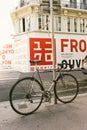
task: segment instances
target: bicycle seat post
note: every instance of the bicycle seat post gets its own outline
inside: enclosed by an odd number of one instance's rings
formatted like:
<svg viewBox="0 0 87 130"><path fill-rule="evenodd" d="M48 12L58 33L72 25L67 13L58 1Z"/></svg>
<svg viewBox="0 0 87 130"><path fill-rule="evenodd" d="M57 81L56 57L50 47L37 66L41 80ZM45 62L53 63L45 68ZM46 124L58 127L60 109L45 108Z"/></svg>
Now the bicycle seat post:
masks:
<svg viewBox="0 0 87 130"><path fill-rule="evenodd" d="M37 68L37 63L36 66L36 71L40 81L40 82L43 87L43 83L41 77L39 70L38 66Z"/></svg>
<svg viewBox="0 0 87 130"><path fill-rule="evenodd" d="M39 69L37 65L40 61L41 63L41 60L31 60L29 61L35 65L36 72L39 78L41 84L43 87L43 83L40 75Z"/></svg>

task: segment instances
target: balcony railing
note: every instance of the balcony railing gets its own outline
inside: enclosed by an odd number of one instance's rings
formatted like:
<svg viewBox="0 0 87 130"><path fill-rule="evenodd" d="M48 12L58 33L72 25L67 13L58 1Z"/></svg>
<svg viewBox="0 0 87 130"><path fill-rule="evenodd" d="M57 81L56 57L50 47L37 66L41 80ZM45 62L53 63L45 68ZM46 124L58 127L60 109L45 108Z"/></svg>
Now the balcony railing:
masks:
<svg viewBox="0 0 87 130"><path fill-rule="evenodd" d="M87 4L86 0L84 1L86 2L82 2L78 1L80 2L74 1L76 2L72 2L69 0L62 0L61 3L61 7L72 8L78 9L87 10Z"/></svg>
<svg viewBox="0 0 87 130"><path fill-rule="evenodd" d="M39 5L40 4L40 0L20 0L19 5L18 4L15 8L16 10L27 5Z"/></svg>
<svg viewBox="0 0 87 130"><path fill-rule="evenodd" d="M36 5L40 4L39 0L27 0L27 3L25 4Z"/></svg>
<svg viewBox="0 0 87 130"><path fill-rule="evenodd" d="M61 3L60 2L61 6L61 7L72 8L78 9L87 10L87 4L86 0L85 0L82 2L80 2L80 0L77 2L77 0L59 0ZM46 1L49 5L50 1L51 0L21 0L20 3L15 9L18 9L24 6L29 5L40 5L43 1L43 5L45 1L46 4ZM58 0L57 0L53 0L54 4L56 1L58 2Z"/></svg>

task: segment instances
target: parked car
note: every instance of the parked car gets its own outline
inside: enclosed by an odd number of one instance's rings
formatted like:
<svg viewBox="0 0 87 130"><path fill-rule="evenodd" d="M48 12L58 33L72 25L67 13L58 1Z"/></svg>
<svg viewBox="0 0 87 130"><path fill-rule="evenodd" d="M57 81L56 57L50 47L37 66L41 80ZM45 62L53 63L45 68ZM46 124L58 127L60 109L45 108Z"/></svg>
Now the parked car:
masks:
<svg viewBox="0 0 87 130"><path fill-rule="evenodd" d="M83 61L83 64L82 69L81 69L84 74L87 74L87 55L86 55Z"/></svg>

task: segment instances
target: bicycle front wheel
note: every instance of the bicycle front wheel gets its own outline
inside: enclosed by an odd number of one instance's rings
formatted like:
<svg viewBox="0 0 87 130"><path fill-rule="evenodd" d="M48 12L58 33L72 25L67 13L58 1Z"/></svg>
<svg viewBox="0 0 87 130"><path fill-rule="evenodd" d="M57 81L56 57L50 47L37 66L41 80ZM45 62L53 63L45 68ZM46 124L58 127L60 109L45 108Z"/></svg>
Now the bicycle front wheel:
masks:
<svg viewBox="0 0 87 130"><path fill-rule="evenodd" d="M76 97L79 91L79 87L77 79L72 75L70 74L62 74L55 83L54 89L54 93L55 93L57 99L63 103L69 103L73 101Z"/></svg>
<svg viewBox="0 0 87 130"><path fill-rule="evenodd" d="M40 83L35 78L27 77L28 78L24 78L17 81L11 89L9 96L10 100L10 102L11 106L16 113L23 115L28 115L34 113L40 106L42 102L42 87Z"/></svg>

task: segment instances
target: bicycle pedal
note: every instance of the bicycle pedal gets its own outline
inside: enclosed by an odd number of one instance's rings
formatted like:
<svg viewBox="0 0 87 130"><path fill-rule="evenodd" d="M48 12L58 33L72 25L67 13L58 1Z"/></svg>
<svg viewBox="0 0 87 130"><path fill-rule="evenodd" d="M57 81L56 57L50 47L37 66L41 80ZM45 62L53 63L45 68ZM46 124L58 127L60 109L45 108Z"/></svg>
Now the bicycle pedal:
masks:
<svg viewBox="0 0 87 130"><path fill-rule="evenodd" d="M33 100L30 100L30 103L33 103Z"/></svg>
<svg viewBox="0 0 87 130"><path fill-rule="evenodd" d="M48 102L51 103L51 99L46 98L45 97L44 102Z"/></svg>
<svg viewBox="0 0 87 130"><path fill-rule="evenodd" d="M51 99L50 98L49 103L51 103Z"/></svg>

